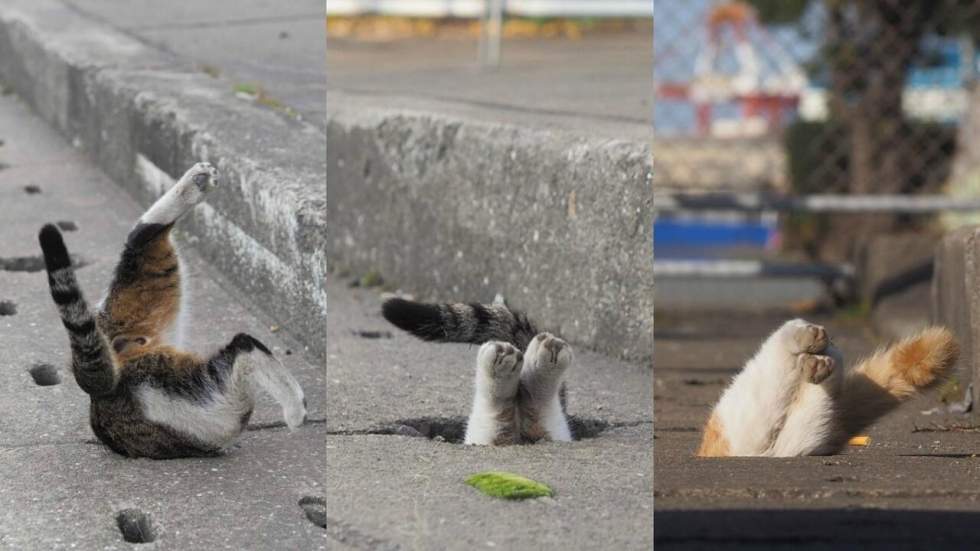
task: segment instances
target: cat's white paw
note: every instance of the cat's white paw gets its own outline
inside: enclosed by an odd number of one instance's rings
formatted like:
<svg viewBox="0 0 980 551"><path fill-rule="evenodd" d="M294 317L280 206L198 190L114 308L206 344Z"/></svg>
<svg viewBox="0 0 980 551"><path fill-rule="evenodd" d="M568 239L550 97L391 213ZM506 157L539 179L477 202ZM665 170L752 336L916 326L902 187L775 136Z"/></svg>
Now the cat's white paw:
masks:
<svg viewBox="0 0 980 551"><path fill-rule="evenodd" d="M797 365L802 370L805 380L813 384L820 384L832 374L836 366L834 359L829 356L806 354L800 354L797 358Z"/></svg>
<svg viewBox="0 0 980 551"><path fill-rule="evenodd" d="M482 345L479 351L477 360L478 368L490 386L487 390L495 397L502 398L513 398L516 392L520 373L520 366L523 359L522 353L515 347L505 342L493 341Z"/></svg>
<svg viewBox="0 0 980 551"><path fill-rule="evenodd" d="M290 430L295 430L304 423L307 417L306 402L304 397L283 407L283 413L285 422Z"/></svg>
<svg viewBox="0 0 980 551"><path fill-rule="evenodd" d="M540 333L534 337L528 346L526 356L528 360L525 369L532 368L539 371L543 370L561 372L571 364L573 354L570 347L565 341L549 333Z"/></svg>
<svg viewBox="0 0 980 551"><path fill-rule="evenodd" d="M830 341L829 337L825 329L821 326L809 323L803 320L798 319L787 322L780 330L785 332L788 339L791 352L797 354L803 353L814 354L818 354L825 351Z"/></svg>
<svg viewBox="0 0 980 551"><path fill-rule="evenodd" d="M174 189L182 202L187 205L195 205L203 201L206 195L218 186L218 171L214 166L206 162L198 162L187 171L176 184Z"/></svg>

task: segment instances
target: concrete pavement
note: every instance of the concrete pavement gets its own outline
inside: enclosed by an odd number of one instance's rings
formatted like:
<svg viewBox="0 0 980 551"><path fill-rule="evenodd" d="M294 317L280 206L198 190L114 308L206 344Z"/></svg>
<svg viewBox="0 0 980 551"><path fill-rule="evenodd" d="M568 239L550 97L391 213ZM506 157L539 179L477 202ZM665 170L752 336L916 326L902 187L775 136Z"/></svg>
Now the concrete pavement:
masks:
<svg viewBox="0 0 980 551"><path fill-rule="evenodd" d="M156 537L150 548L189 549L326 548L325 530L309 522L297 502L305 496L323 496L325 401L322 363L302 344L293 339L234 286L224 274L203 261L197 251L201 240L180 225L177 237L187 255L192 302L190 341L192 350L211 351L239 331L247 331L272 346L297 377L306 392L311 420L293 433L282 427L280 407L265 397L258 403L251 427L228 454L221 458L162 461L124 459L97 443L88 425L88 399L69 375L67 339L49 295L36 239L37 230L46 222L62 223L69 248L85 263L77 275L89 301L97 301L107 283L127 233L143 209L80 152L69 145L13 95L0 96L0 227L0 257L6 260L0 273L0 302L12 305L0 319L0 469L0 549L127 549L115 517L124 509L135 509L148 516ZM29 371L40 364L57 371L58 385L39 386ZM17 266L31 271L10 271Z"/></svg>
<svg viewBox="0 0 980 551"><path fill-rule="evenodd" d="M790 316L789 312L764 314L726 312L710 314L658 317L655 403L656 543L658 549L766 549L777 548L830 549L872 549L974 548L980 541L973 527L980 516L980 436L971 417L920 414L938 404L935 391L911 402L870 429L871 443L867 448L849 447L842 456L776 459L754 458L698 459L692 457L700 438L700 429L728 381L769 332ZM850 362L868 353L879 344L864 321L816 316L811 320L825 325Z"/></svg>
<svg viewBox="0 0 980 551"><path fill-rule="evenodd" d="M588 438L570 444L548 443L500 448L463 446L458 443L471 402L476 346L424 343L390 326L380 315L379 289L348 288L346 281L330 275L327 286L330 309L328 320L328 410L327 462L328 530L333 538L357 549L471 549L476 548L649 549L652 543L651 373L648 367L620 361L579 349L569 373L569 412L578 417ZM554 499L514 503L491 499L463 483L468 475L491 469L514 472L551 485L556 492ZM429 438L400 434L425 434Z"/></svg>

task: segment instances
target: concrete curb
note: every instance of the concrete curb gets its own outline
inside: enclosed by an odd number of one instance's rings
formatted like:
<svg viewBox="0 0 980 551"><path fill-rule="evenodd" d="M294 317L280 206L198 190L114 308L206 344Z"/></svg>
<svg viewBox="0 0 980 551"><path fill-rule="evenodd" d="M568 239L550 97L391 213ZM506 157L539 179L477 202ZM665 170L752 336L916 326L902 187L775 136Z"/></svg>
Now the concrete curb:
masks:
<svg viewBox="0 0 980 551"><path fill-rule="evenodd" d="M208 160L220 168L223 185L182 225L203 255L280 323L322 357L325 349L326 195L324 180L325 135L314 126L294 120L286 114L237 98L230 82L210 77L189 64L82 15L54 0L9 0L0 6L0 78L71 142L88 154L104 172L144 204L150 204L167 184L198 160Z"/></svg>
<svg viewBox="0 0 980 551"><path fill-rule="evenodd" d="M330 190L328 250L332 267L362 274L373 270L422 299L491 301L497 293L573 342L625 359L650 361L653 349L652 202L652 157L649 143L605 137L551 124L531 125L500 121L500 116L492 111L435 102L331 91L327 112L328 160L327 173Z"/></svg>
<svg viewBox="0 0 980 551"><path fill-rule="evenodd" d="M968 226L949 232L936 247L932 285L932 321L947 326L955 333L960 345L960 357L956 369L957 377L963 388L977 380L977 371L980 367L980 361L977 357L980 322L980 251L977 238L980 233L980 226ZM973 391L974 404L980 404L980 385L975 384ZM974 415L978 411L974 405Z"/></svg>

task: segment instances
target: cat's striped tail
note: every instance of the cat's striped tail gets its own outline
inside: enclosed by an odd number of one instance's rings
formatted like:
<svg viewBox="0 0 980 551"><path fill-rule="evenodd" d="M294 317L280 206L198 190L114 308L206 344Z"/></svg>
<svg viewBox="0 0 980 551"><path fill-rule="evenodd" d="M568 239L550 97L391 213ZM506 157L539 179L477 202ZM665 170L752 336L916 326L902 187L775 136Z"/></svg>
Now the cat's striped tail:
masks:
<svg viewBox="0 0 980 551"><path fill-rule="evenodd" d="M469 303L442 304L417 302L398 298L391 298L384 302L382 309L383 316L395 326L408 332L423 340L431 341L479 344L494 340L508 342L523 351L537 332L533 324L524 313L512 310L502 303L489 304Z"/></svg>
<svg viewBox="0 0 980 551"><path fill-rule="evenodd" d="M72 369L77 383L86 393L96 396L106 394L113 390L117 381L117 371L114 364L114 359L104 337L99 330L94 317L82 294L76 278L70 257L60 232L53 224L43 226L39 234L39 241L44 256L52 298L57 306L63 323L68 333L72 352Z"/></svg>
<svg viewBox="0 0 980 551"><path fill-rule="evenodd" d="M948 329L941 327L930 327L916 335L905 339L886 349L881 349L862 361L846 375L842 391L840 406L841 438L848 438L855 435L920 391L936 385L948 376L959 356L959 348L955 338Z"/></svg>

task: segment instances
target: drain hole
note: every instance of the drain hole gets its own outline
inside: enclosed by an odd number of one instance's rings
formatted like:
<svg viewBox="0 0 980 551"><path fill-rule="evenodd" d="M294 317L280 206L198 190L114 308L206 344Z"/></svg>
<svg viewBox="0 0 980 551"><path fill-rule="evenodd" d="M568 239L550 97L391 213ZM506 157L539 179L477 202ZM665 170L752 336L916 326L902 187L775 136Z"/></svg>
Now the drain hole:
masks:
<svg viewBox="0 0 980 551"><path fill-rule="evenodd" d="M29 370L29 372L36 384L40 386L51 386L59 384L61 381L61 377L57 369L53 365L42 363L38 364L34 364Z"/></svg>
<svg viewBox="0 0 980 551"><path fill-rule="evenodd" d="M23 188L25 192L25 193L33 195L33 194L37 194L41 193L41 189L39 186L35 185L28 185Z"/></svg>
<svg viewBox="0 0 980 551"><path fill-rule="evenodd" d="M380 426L377 430L370 431L374 434L407 436L412 437L423 437L433 440L457 444L462 443L465 437L466 423L466 418L462 417L443 418L429 417L404 419ZM596 437L610 426L608 422L598 419L569 416L569 424L574 440L588 439Z"/></svg>
<svg viewBox="0 0 980 551"><path fill-rule="evenodd" d="M352 333L356 336L367 339L388 339L392 338L392 333L389 331L365 330L352 330Z"/></svg>
<svg viewBox="0 0 980 551"><path fill-rule="evenodd" d="M408 436L415 437L423 437L434 440L452 443L462 443L465 433L466 419L462 417L444 418L425 417L421 418L399 420L385 425L374 431L375 434Z"/></svg>
<svg viewBox="0 0 980 551"><path fill-rule="evenodd" d="M582 418L574 416L569 416L569 424L574 440L590 439L596 437L611 425L607 422L599 419L589 418Z"/></svg>
<svg viewBox="0 0 980 551"><path fill-rule="evenodd" d="M299 500L298 504L303 510L308 520L312 523L322 528L326 528L326 507L324 498L313 496L305 496Z"/></svg>
<svg viewBox="0 0 980 551"><path fill-rule="evenodd" d="M45 265L43 257L39 256L31 256L29 257L18 257L4 258L0 257L0 270L19 272L37 272L45 269ZM73 255L71 257L73 267L77 270L85 267L88 263L77 256Z"/></svg>
<svg viewBox="0 0 980 551"><path fill-rule="evenodd" d="M17 308L15 303L11 301L0 301L0 316L9 316L17 314Z"/></svg>
<svg viewBox="0 0 980 551"><path fill-rule="evenodd" d="M56 223L57 227L63 231L77 231L78 227L73 221L58 221Z"/></svg>
<svg viewBox="0 0 980 551"><path fill-rule="evenodd" d="M125 541L131 543L146 543L153 542L156 538L156 531L149 515L138 510L134 509L127 509L119 512L116 517L117 525Z"/></svg>

